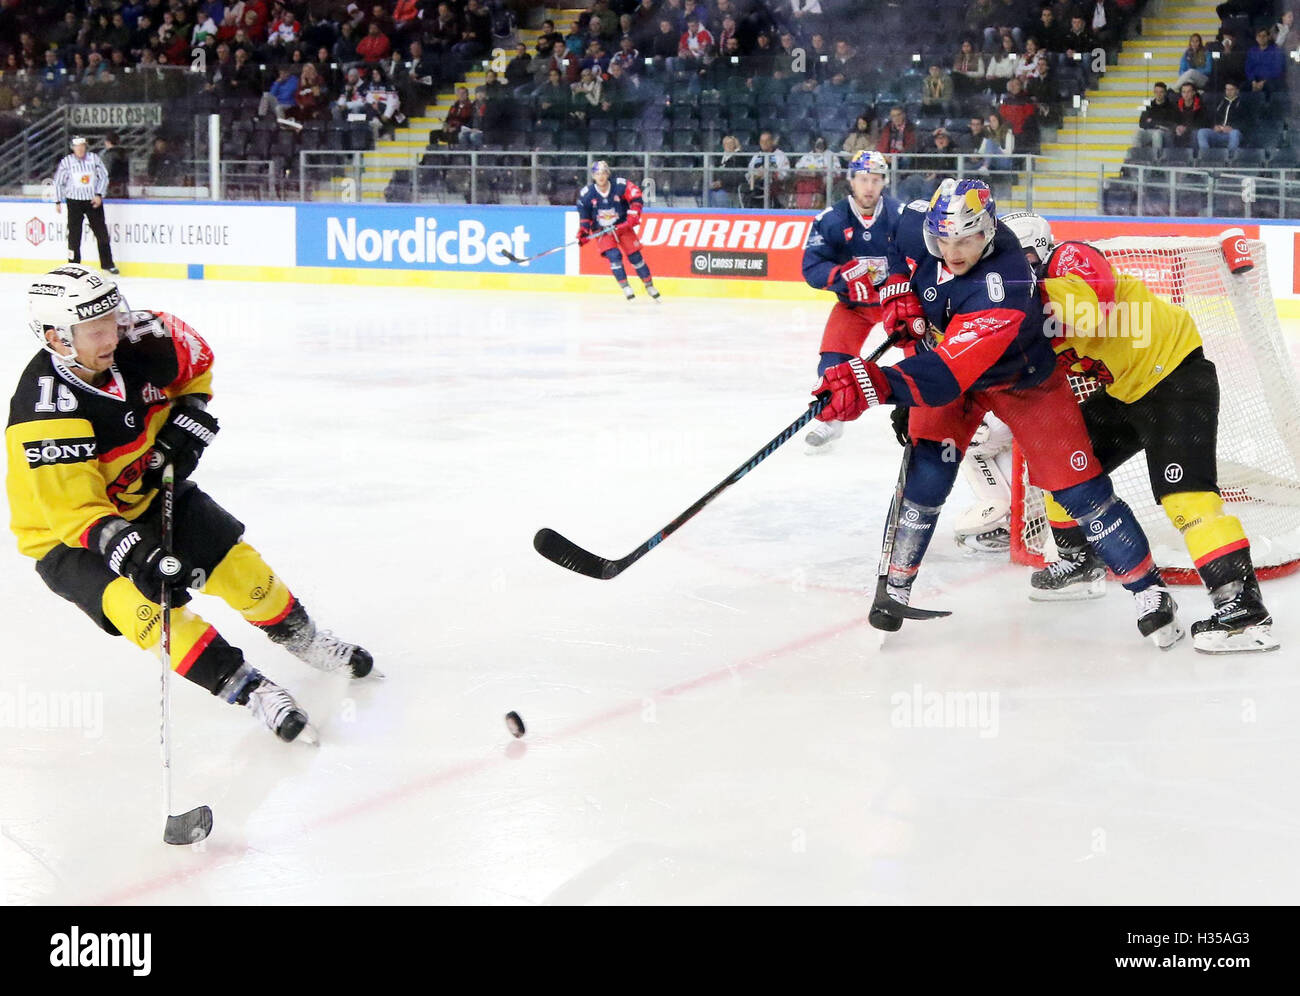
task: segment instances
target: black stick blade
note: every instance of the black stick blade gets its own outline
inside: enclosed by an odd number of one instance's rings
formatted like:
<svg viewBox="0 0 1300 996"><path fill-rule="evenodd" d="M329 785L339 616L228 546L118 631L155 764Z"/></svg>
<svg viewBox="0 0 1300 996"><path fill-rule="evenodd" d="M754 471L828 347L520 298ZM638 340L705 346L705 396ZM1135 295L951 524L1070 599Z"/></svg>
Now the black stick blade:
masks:
<svg viewBox="0 0 1300 996"><path fill-rule="evenodd" d="M618 565L583 549L552 529L542 528L534 536L534 546L536 551L550 561L564 568L589 577L604 580L614 577L619 571Z"/></svg>
<svg viewBox="0 0 1300 996"><path fill-rule="evenodd" d="M929 610L903 604L884 595L875 597L872 606L872 610L903 619L920 620L940 618L950 616L951 612L947 610Z"/></svg>
<svg viewBox="0 0 1300 996"><path fill-rule="evenodd" d="M213 815L210 808L205 805L197 807L179 816L168 815L163 838L165 843L173 845L186 845L205 840L213 828Z"/></svg>
<svg viewBox="0 0 1300 996"><path fill-rule="evenodd" d="M503 256L509 261L513 263L519 263L524 262L524 259L516 256L510 252L503 250L501 254Z"/></svg>

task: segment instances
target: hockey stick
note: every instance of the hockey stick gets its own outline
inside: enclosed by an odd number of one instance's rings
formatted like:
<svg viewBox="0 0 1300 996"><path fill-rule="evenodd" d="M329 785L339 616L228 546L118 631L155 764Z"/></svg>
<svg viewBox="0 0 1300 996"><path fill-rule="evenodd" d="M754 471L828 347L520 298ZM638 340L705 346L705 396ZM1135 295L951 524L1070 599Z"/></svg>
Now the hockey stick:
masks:
<svg viewBox="0 0 1300 996"><path fill-rule="evenodd" d="M161 743L163 778L163 810L165 818L164 843L176 845L192 844L205 839L212 830L213 814L208 806L202 805L178 816L171 815L172 805L170 739L171 614L172 596L170 584L165 582L162 587L161 598L162 627L161 634ZM164 576L178 573L180 564L173 555L175 475L173 465L167 461L162 470L162 501L161 524L163 558L159 565Z"/></svg>
<svg viewBox="0 0 1300 996"><path fill-rule="evenodd" d="M612 561L587 551L552 529L542 528L534 536L534 547L539 554L560 566L586 576L603 580L612 579L644 556L694 516L726 489L737 482L792 437L826 407L830 399L830 392L823 392L811 403L803 414L697 501L643 544L618 561ZM874 362L895 342L891 337L883 343L867 357L867 362Z"/></svg>
<svg viewBox="0 0 1300 996"><path fill-rule="evenodd" d="M868 621L876 628L891 632L890 627L876 624L880 615L914 620L940 618L951 615L948 610L927 610L906 605L890 597L887 592L887 579L902 503L908 468L913 447L910 441L905 446L898 476L885 526L881 556L878 566L876 589ZM891 630L897 630L897 624Z"/></svg>
<svg viewBox="0 0 1300 996"><path fill-rule="evenodd" d="M511 262L521 264L530 262L580 243L583 239L575 239L563 244L527 257L518 257L508 251L502 250L502 255ZM589 235L593 239L605 235L613 233L615 227L609 226Z"/></svg>

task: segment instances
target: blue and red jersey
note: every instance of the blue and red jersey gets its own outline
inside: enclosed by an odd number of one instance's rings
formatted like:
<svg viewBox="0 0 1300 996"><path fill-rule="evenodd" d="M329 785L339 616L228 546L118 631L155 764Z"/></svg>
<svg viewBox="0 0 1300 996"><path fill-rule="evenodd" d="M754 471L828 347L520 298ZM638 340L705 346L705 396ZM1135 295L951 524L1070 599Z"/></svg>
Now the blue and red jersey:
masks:
<svg viewBox="0 0 1300 996"><path fill-rule="evenodd" d="M639 224L643 208L643 196L638 186L630 180L619 177L611 179L608 191L602 195L593 182L582 188L577 199L580 232L587 234L605 228L620 225L627 221L633 229Z"/></svg>
<svg viewBox="0 0 1300 996"><path fill-rule="evenodd" d="M1034 276L1015 235L1003 223L998 223L991 251L966 273L958 277L926 249L922 233L924 211L909 205L900 220L892 259L896 272L907 272L906 258L916 262L910 279L930 325L942 335L942 342L882 370L890 385L893 403L941 407L968 391L1030 388L1047 380L1055 366L1055 354L1044 328L1047 318Z"/></svg>
<svg viewBox="0 0 1300 996"><path fill-rule="evenodd" d="M890 274L892 245L904 206L892 198L882 196L871 216L864 216L850 197L824 210L814 219L805 243L802 268L805 281L812 287L835 292L841 302L852 308L879 305L878 296L873 294L869 300L852 300L843 273L862 264L867 266L874 286L878 288Z"/></svg>

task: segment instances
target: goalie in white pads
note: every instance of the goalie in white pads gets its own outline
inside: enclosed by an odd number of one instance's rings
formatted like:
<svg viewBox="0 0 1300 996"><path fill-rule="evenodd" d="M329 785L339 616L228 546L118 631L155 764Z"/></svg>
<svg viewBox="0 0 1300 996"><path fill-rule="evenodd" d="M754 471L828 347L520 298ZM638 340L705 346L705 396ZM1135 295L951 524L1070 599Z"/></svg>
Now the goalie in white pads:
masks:
<svg viewBox="0 0 1300 996"><path fill-rule="evenodd" d="M1141 280L1117 271L1097 248L1082 242L1054 243L1048 221L1027 211L1004 216L1039 276L1042 301L1063 319L1051 346L1072 375L1094 379L1100 387L1080 405L1093 449L1107 473L1145 450L1153 494L1180 533L1214 604L1213 615L1192 625L1194 648L1208 654L1278 649L1252 563L1249 543L1239 518L1225 514L1218 487L1217 458L1219 387L1215 366L1204 354L1201 337L1189 311L1155 296ZM1048 518L1061 560L1031 575L1032 599L1092 597L1104 586L1105 570L1085 540L1081 529L1049 494L1045 494ZM1126 309L1141 309L1150 337L1106 334L1109 317Z"/></svg>

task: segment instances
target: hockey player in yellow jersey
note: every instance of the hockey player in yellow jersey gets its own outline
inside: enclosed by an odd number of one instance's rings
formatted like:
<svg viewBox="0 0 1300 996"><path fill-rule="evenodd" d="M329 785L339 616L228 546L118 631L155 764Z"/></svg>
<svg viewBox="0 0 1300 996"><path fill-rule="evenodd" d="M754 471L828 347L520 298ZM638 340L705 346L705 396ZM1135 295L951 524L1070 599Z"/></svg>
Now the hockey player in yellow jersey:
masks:
<svg viewBox="0 0 1300 996"><path fill-rule="evenodd" d="M1192 624L1193 646L1204 653L1227 653L1278 649L1250 557L1250 546L1239 518L1225 514L1217 483L1218 381L1214 365L1204 354L1201 337L1190 312L1155 295L1140 279L1117 271L1097 248L1082 242L1054 243L1047 220L1026 211L1003 217L1016 234L1038 276L1043 302L1060 324L1052 346L1069 373L1095 379L1100 387L1081 406L1096 455L1107 473L1145 449L1153 494L1181 535L1215 606L1210 618ZM1066 512L1047 494L1047 515L1061 559L1031 575L1032 598L1042 600L1096 597L1102 593L1106 571Z"/></svg>
<svg viewBox="0 0 1300 996"><path fill-rule="evenodd" d="M23 372L12 400L6 432L7 490L13 532L20 552L36 560L36 572L55 593L78 606L102 629L155 653L159 651L162 585L172 587L172 669L228 703L245 706L282 740L314 737L307 716L288 693L244 660L244 655L188 606L190 588L222 599L268 637L314 668L362 677L373 672L372 655L319 629L280 577L243 538L244 525L188 479L219 426L207 409L211 396L213 353L198 333L175 315L130 310L115 280L70 263L39 277L28 290L29 324L41 347ZM174 551L182 566L178 581L164 575L159 520L160 466L168 461L175 470Z"/></svg>

